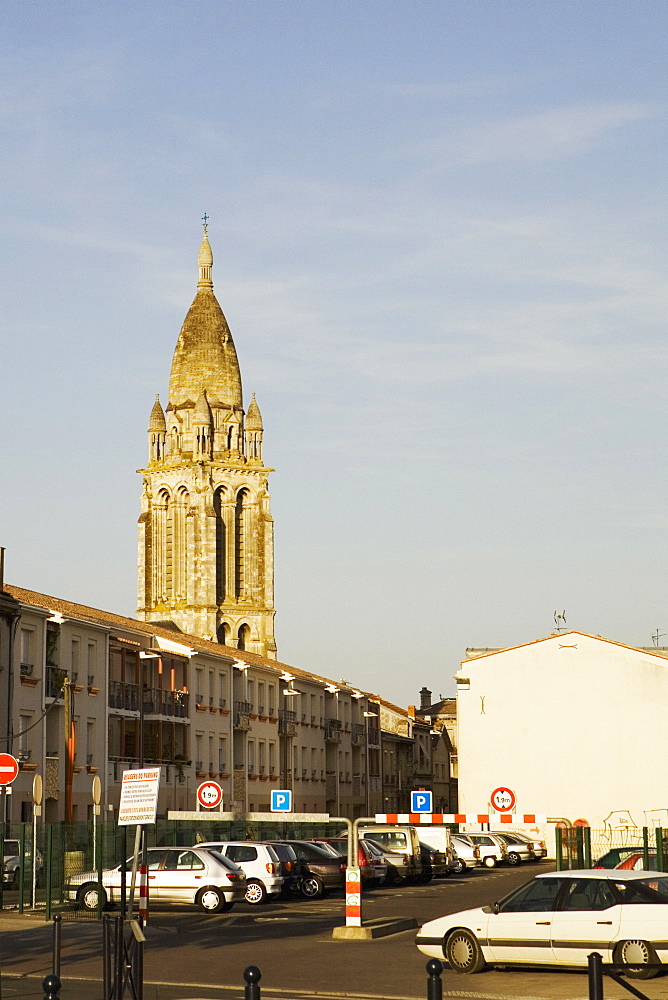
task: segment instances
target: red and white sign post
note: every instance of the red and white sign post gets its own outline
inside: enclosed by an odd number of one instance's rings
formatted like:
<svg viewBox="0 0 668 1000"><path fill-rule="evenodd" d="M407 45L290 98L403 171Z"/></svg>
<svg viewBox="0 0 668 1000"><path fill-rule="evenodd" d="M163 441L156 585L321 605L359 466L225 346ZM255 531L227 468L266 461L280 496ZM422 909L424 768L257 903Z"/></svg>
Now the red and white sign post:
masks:
<svg viewBox="0 0 668 1000"><path fill-rule="evenodd" d="M197 788L197 797L198 805L204 808L211 809L217 808L221 805L223 798L223 792L221 787L216 781L205 781Z"/></svg>
<svg viewBox="0 0 668 1000"><path fill-rule="evenodd" d="M10 753L0 753L0 785L5 786L11 784L17 776L19 772L19 763Z"/></svg>
<svg viewBox="0 0 668 1000"><path fill-rule="evenodd" d="M349 867L346 871L346 926L362 927L361 899L361 872L359 867Z"/></svg>
<svg viewBox="0 0 668 1000"><path fill-rule="evenodd" d="M10 753L0 753L0 790L2 794L0 801L0 822L9 822L9 796L12 790L10 786L19 772L19 763Z"/></svg>

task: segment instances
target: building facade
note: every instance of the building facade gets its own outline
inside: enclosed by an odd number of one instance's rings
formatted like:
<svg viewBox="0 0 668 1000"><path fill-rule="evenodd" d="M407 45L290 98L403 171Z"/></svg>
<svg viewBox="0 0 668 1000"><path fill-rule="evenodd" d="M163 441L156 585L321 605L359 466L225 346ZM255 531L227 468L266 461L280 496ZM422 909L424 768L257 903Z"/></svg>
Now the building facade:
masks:
<svg viewBox="0 0 668 1000"><path fill-rule="evenodd" d="M664 735L664 712L668 697L668 664L661 651L637 648L572 630L509 649L487 651L475 650L456 673L459 776L459 810L464 813L489 812L492 790L504 786L515 793L516 813L543 814L554 819L595 828L639 833L644 825L668 827L668 796L664 800L660 777L668 763L668 742Z"/></svg>
<svg viewBox="0 0 668 1000"><path fill-rule="evenodd" d="M205 227L198 258L199 278L195 298L184 320L173 356L166 410L156 396L148 424L148 465L142 470L143 486L139 524L138 616L147 622L173 622L185 632L275 659L273 533L268 479L271 471L263 463L263 421L254 395L246 413L243 406L241 377L235 346L223 312L214 294L212 276L213 256Z"/></svg>

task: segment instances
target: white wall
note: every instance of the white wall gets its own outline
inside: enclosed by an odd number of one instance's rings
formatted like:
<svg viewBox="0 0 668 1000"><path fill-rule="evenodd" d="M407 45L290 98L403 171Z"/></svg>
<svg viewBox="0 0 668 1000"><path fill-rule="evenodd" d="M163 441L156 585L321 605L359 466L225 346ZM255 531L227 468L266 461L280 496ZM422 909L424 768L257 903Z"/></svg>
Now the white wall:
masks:
<svg viewBox="0 0 668 1000"><path fill-rule="evenodd" d="M601 827L613 811L628 811L639 828L654 821L668 827L668 789L665 782L668 764L668 659L580 633L564 633L531 644L463 662L458 674L459 796L461 812L488 812L492 789L508 785L517 795L517 813L532 812L588 821L592 827ZM464 691L461 678L470 678L470 688Z"/></svg>

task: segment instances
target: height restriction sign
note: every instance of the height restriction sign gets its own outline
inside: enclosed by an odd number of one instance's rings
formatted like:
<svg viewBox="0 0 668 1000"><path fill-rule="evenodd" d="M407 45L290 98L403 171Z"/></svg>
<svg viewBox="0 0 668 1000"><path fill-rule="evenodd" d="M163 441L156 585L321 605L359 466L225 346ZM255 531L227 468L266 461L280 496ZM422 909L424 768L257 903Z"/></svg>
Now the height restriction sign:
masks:
<svg viewBox="0 0 668 1000"><path fill-rule="evenodd" d="M491 794L490 800L493 809L499 812L509 812L514 809L516 802L516 798L513 791L506 787L502 786L495 789Z"/></svg>
<svg viewBox="0 0 668 1000"><path fill-rule="evenodd" d="M223 796L222 788L216 781L207 781L199 785L197 792L197 798L199 805L205 808L216 808L221 804Z"/></svg>

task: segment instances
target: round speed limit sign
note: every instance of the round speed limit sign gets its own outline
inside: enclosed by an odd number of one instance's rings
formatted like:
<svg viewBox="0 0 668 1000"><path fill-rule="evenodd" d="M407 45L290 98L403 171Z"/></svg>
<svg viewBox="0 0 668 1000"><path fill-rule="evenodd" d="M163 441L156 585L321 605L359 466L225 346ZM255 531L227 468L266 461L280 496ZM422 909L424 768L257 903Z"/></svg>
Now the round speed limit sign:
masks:
<svg viewBox="0 0 668 1000"><path fill-rule="evenodd" d="M516 803L515 793L507 787L498 787L491 794L491 804L494 809L499 812L508 812L513 810Z"/></svg>
<svg viewBox="0 0 668 1000"><path fill-rule="evenodd" d="M216 808L222 802L223 794L221 786L216 781L206 781L199 786L197 790L197 800L201 807L208 808Z"/></svg>

